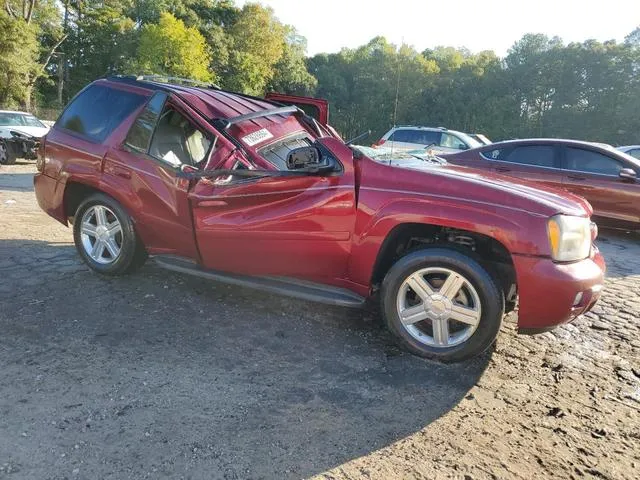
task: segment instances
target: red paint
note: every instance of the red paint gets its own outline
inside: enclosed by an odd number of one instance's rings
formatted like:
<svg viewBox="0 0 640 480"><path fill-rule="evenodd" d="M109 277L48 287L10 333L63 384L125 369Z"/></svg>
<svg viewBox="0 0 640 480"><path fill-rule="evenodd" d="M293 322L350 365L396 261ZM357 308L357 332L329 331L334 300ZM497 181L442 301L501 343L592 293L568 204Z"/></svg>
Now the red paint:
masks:
<svg viewBox="0 0 640 480"><path fill-rule="evenodd" d="M336 137L327 136L317 139L342 165L342 173L328 176L272 177L233 182L228 179L206 179L190 182L177 176L178 170L156 159L129 151L122 143L141 108L124 121L102 145L94 144L54 127L46 139L44 171L35 176L35 188L40 207L66 225L66 217L74 212L64 212L64 188L74 183L85 184L117 199L132 216L139 234L150 254L170 253L188 257L206 267L229 272L253 275L283 275L343 287L362 295L370 295L373 269L384 241L393 229L405 223L431 224L477 232L498 240L511 254L516 270L520 299L519 323L522 328L539 328L566 322L580 312L571 306L578 291L596 292L585 296L589 303L577 309L588 309L597 298L597 287L603 283L604 261L596 249L589 260L562 265L552 262L546 232L547 218L558 213L587 216L591 213L587 202L567 194L539 190L492 173L457 167L435 167L424 172L383 165L365 157L354 160L352 150ZM269 103L251 100L229 93L179 87L182 98L171 95L172 105L199 125L207 134L217 137L216 149L206 163L205 169L228 169L239 163L252 169L250 161L227 139L223 137L200 113L239 115L269 107ZM229 128L236 139L266 127L274 138L247 150L256 155L265 144L296 132L306 132L315 139L318 135L292 115L256 119ZM266 159L259 157L257 168L274 169ZM124 83L102 81L116 88L132 88Z"/></svg>

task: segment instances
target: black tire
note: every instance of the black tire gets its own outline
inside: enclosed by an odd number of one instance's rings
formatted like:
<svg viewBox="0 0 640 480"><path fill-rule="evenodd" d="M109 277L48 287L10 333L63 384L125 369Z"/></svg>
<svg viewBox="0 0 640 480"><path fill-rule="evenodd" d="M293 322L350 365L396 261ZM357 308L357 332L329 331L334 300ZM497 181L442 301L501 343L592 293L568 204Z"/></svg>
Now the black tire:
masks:
<svg viewBox="0 0 640 480"><path fill-rule="evenodd" d="M77 250L85 263L96 272L106 275L121 275L133 272L144 264L148 256L146 251L136 232L132 219L119 203L105 194L97 193L86 198L77 208L73 224L74 240ZM110 210L120 223L121 229L121 240L120 253L112 263L105 264L99 263L90 256L83 245L81 230L82 218L88 210L96 206L103 206Z"/></svg>
<svg viewBox="0 0 640 480"><path fill-rule="evenodd" d="M497 285L494 279L476 260L456 250L435 247L414 251L399 259L391 268L383 280L381 292L382 311L386 325L395 336L403 348L416 355L444 362L457 362L471 358L483 352L492 345L500 329L505 308L504 295ZM470 337L461 343L450 347L428 345L417 340L401 322L397 306L397 300L400 289L407 278L419 270L432 267L447 269L464 277L476 291L480 302L479 322Z"/></svg>
<svg viewBox="0 0 640 480"><path fill-rule="evenodd" d="M17 158L14 151L5 139L0 139L0 149L3 149L4 154L0 154L0 164L11 165L15 164Z"/></svg>

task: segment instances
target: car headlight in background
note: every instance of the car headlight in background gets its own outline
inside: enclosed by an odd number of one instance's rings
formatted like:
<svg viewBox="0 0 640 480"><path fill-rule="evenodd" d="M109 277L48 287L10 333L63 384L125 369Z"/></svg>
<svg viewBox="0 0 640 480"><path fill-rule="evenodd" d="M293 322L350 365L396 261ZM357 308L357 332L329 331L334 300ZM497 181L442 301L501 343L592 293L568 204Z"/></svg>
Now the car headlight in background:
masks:
<svg viewBox="0 0 640 480"><path fill-rule="evenodd" d="M592 236L591 223L589 218L561 215L557 215L548 219L548 226L547 228L552 257L555 261L566 262L581 260L587 258L590 252Z"/></svg>

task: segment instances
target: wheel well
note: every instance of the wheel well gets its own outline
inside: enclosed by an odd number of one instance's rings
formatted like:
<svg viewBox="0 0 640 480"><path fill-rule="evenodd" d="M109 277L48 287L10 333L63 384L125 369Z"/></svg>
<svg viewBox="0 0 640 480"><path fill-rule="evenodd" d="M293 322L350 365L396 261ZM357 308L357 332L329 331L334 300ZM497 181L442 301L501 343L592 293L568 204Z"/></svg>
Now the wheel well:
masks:
<svg viewBox="0 0 640 480"><path fill-rule="evenodd" d="M89 196L95 193L102 193L98 190L85 184L74 182L67 182L64 193L64 198L63 200L65 216L72 225L73 223L73 218L77 209L82 201Z"/></svg>
<svg viewBox="0 0 640 480"><path fill-rule="evenodd" d="M396 226L387 236L383 242L374 267L371 284L377 289L388 271L397 260L408 253L417 249L435 246L446 246L455 249L473 257L488 270L499 286L503 289L507 302L514 302L516 294L515 286L516 282L515 270L510 252L502 243L491 237L471 231L450 228L437 225L409 223Z"/></svg>

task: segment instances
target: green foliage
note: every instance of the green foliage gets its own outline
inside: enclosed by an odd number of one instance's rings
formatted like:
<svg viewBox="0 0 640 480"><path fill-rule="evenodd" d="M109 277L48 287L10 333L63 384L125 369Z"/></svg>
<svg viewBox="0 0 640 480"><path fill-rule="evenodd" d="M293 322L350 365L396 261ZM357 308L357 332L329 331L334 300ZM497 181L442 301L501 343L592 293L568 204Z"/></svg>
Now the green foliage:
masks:
<svg viewBox="0 0 640 480"><path fill-rule="evenodd" d="M23 107L27 102L33 77L40 67L38 63L39 47L37 36L37 29L33 24L29 24L22 18L13 18L4 11L0 11L0 106L6 108Z"/></svg>
<svg viewBox="0 0 640 480"><path fill-rule="evenodd" d="M395 124L420 124L483 133L494 139L537 136L571 137L617 144L640 142L640 27L631 32L622 43L590 41L569 44L540 34L526 34L514 44L503 60L490 51L473 53L467 49L439 46L419 52L407 45L396 46L379 36L361 47L306 58L306 40L291 26L281 24L271 9L250 2L239 9L232 0L5 0L0 15L0 105L29 108L31 98L46 106L62 105L87 83L113 73L153 73L218 82L222 87L259 95L272 91L326 98L331 102L332 124L348 138L371 128L376 138Z"/></svg>
<svg viewBox="0 0 640 480"><path fill-rule="evenodd" d="M186 27L183 21L177 19L170 13L162 12L158 23L145 25L141 31L135 64L136 70L142 73L151 73L190 78L203 81L211 81L215 78L208 69L211 59L204 37L195 27Z"/></svg>
<svg viewBox="0 0 640 480"><path fill-rule="evenodd" d="M72 67L68 88L70 92L75 93L88 83L98 78L112 74L123 72L130 63L132 54L137 50L138 36L133 20L123 15L123 11L120 5L104 5L93 7L88 7L76 24L76 28L72 31L64 46L68 64Z"/></svg>
<svg viewBox="0 0 640 480"><path fill-rule="evenodd" d="M313 94L317 85L317 80L307 71L305 54L306 50L306 39L298 34L294 28L289 26L284 26L287 33L283 41L283 54L273 68L275 74L268 84L266 90L283 93L307 96Z"/></svg>
<svg viewBox="0 0 640 480"><path fill-rule="evenodd" d="M285 48L284 43L285 30L282 24L276 20L271 9L250 3L245 5L238 15L235 21L228 29L227 37L229 44L229 59L228 70L224 78L224 84L232 89L254 94L259 94L263 92L267 84L274 76L274 67L283 55Z"/></svg>

